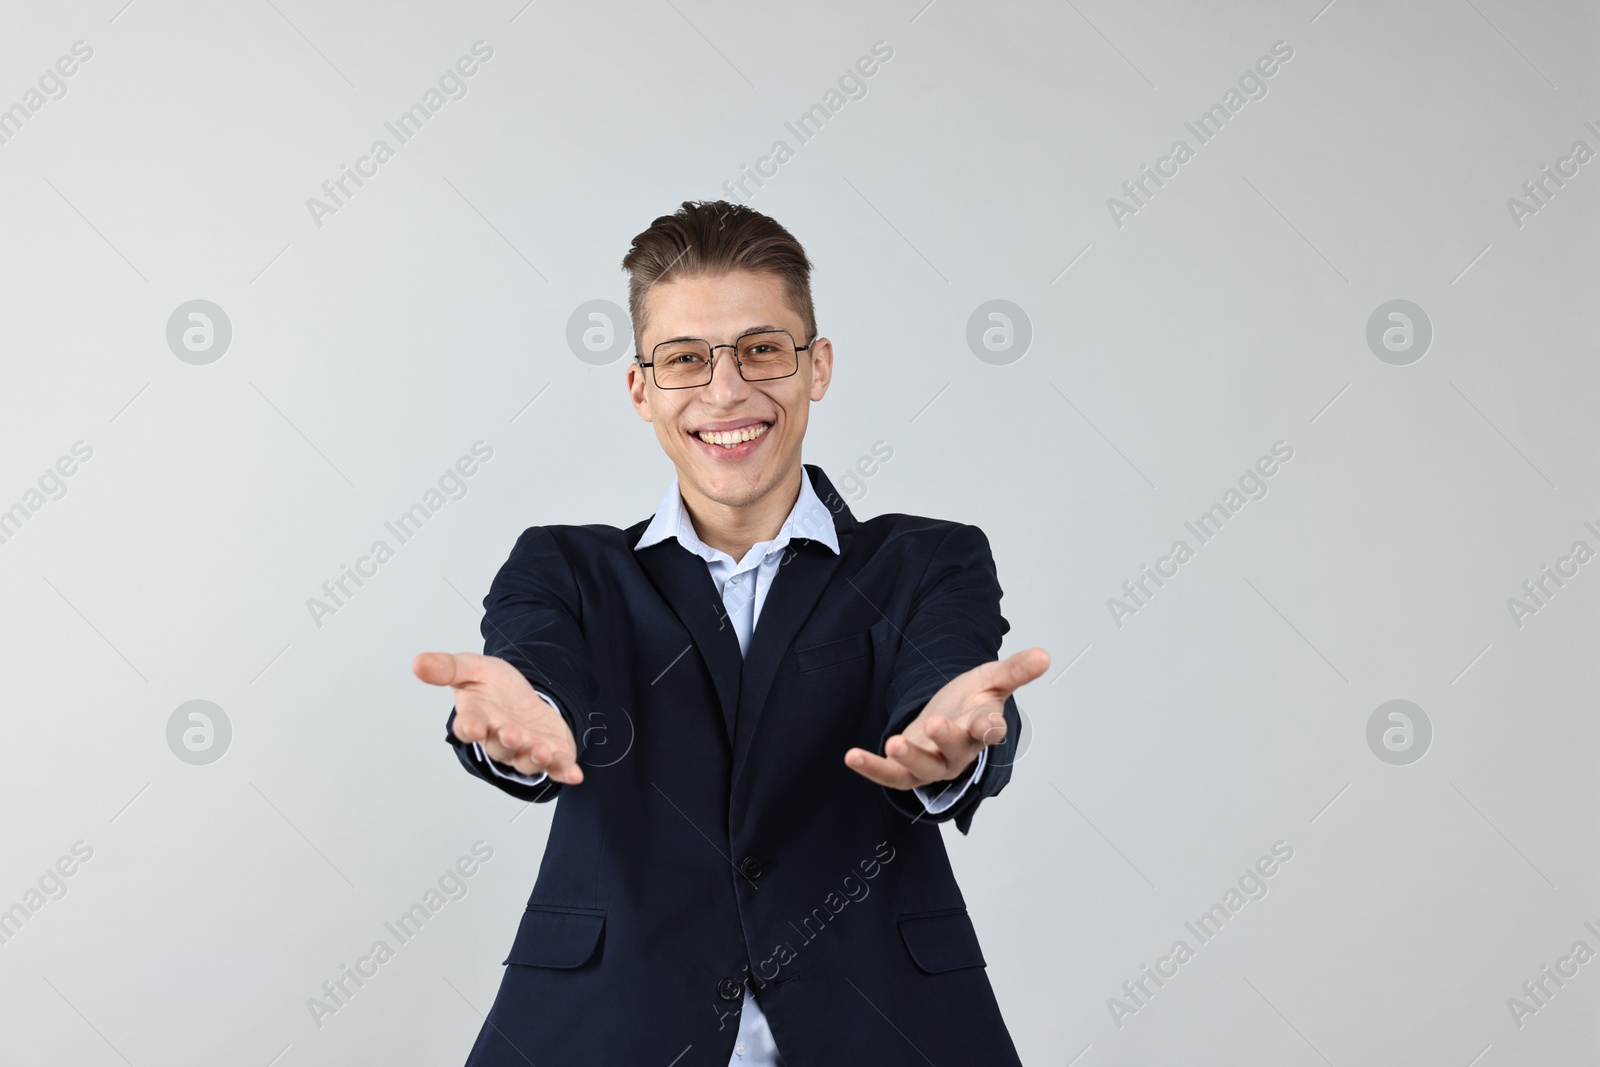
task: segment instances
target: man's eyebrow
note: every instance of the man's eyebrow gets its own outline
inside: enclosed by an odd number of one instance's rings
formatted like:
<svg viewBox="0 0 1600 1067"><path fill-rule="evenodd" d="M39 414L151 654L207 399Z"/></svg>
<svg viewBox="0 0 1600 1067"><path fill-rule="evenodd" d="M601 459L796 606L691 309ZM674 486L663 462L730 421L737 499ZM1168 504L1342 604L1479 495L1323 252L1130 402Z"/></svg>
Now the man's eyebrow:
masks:
<svg viewBox="0 0 1600 1067"><path fill-rule="evenodd" d="M738 336L742 338L751 334L784 330L785 328L770 324L762 324L745 328ZM667 338L657 343L661 344L678 342L690 340L704 340L703 338L687 335Z"/></svg>

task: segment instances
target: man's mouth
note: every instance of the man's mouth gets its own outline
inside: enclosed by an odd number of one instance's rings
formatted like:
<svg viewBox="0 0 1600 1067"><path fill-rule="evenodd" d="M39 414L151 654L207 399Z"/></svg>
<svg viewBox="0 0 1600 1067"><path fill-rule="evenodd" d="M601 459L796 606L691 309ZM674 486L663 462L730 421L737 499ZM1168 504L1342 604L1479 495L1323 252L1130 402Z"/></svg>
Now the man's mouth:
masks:
<svg viewBox="0 0 1600 1067"><path fill-rule="evenodd" d="M772 426L771 422L759 422L733 429L721 431L697 431L692 435L706 443L730 449L761 436Z"/></svg>

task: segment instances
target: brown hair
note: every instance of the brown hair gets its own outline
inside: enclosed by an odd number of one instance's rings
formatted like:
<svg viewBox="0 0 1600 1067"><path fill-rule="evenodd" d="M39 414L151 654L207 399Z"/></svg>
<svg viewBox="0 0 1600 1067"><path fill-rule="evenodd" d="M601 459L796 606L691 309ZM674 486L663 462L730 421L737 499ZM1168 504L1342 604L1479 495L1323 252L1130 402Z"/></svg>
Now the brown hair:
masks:
<svg viewBox="0 0 1600 1067"><path fill-rule="evenodd" d="M817 334L809 282L811 265L802 246L786 229L770 217L745 206L722 201L685 201L675 214L660 216L634 238L621 266L629 275L629 308L637 345L646 326L645 297L649 288L660 281L718 275L739 269L770 274L780 279L791 308L799 315L807 335L796 342L804 344Z"/></svg>

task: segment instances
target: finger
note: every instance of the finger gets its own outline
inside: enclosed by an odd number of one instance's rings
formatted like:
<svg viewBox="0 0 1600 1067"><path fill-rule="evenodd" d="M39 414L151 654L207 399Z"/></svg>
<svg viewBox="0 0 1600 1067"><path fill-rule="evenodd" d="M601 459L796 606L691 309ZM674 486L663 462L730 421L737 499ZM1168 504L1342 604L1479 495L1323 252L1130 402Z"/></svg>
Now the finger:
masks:
<svg viewBox="0 0 1600 1067"><path fill-rule="evenodd" d="M537 753L527 749L520 750L508 747L499 740L495 734L492 734L480 742L485 754L497 762L511 766L523 774L536 774L544 770L543 761L537 758Z"/></svg>
<svg viewBox="0 0 1600 1067"><path fill-rule="evenodd" d="M969 729L953 724L939 740L940 750L939 754L940 770L934 776L935 781L944 781L958 776L956 769L969 766L983 746L983 742L973 736Z"/></svg>
<svg viewBox="0 0 1600 1067"><path fill-rule="evenodd" d="M963 727L941 715L930 715L922 726L922 740L913 739L910 729L898 736L911 742L913 747L946 769L974 758L973 741ZM905 764L909 755L897 745L892 746L895 738L890 736L890 744L883 746L883 753ZM933 781L942 781L941 775Z"/></svg>
<svg viewBox="0 0 1600 1067"><path fill-rule="evenodd" d="M910 771L917 780L914 784L921 784L946 778L949 764L942 745L933 754L911 744L897 734L885 744L885 754L889 759Z"/></svg>
<svg viewBox="0 0 1600 1067"><path fill-rule="evenodd" d="M479 699L475 699L464 691L455 689L456 699L452 728L457 738L467 742L480 741L495 737L494 707Z"/></svg>
<svg viewBox="0 0 1600 1067"><path fill-rule="evenodd" d="M484 741L491 733L487 721L476 715L463 712L458 706L452 725L452 730L458 740L467 743Z"/></svg>
<svg viewBox="0 0 1600 1067"><path fill-rule="evenodd" d="M968 725L966 736L984 746L996 744L1003 740L1007 731L1007 725L1002 712L997 711L982 715L975 716Z"/></svg>
<svg viewBox="0 0 1600 1067"><path fill-rule="evenodd" d="M521 754L532 746L534 737L512 722L504 722L497 725L494 730L495 738L501 746L514 753Z"/></svg>
<svg viewBox="0 0 1600 1067"><path fill-rule="evenodd" d="M918 783L906 768L892 761L876 755L860 748L852 748L846 752L845 761L850 768L873 782L891 788L903 790L913 788Z"/></svg>
<svg viewBox="0 0 1600 1067"><path fill-rule="evenodd" d="M894 736L899 737L929 755L936 756L941 752L943 739L949 737L954 727L951 721L943 715L933 714L924 719L920 718L909 725L903 733Z"/></svg>
<svg viewBox="0 0 1600 1067"><path fill-rule="evenodd" d="M892 735L885 744L884 756L904 762L918 754L936 760L942 759L943 749L940 742L925 735L908 730L905 734ZM945 735L950 736L947 729Z"/></svg>
<svg viewBox="0 0 1600 1067"><path fill-rule="evenodd" d="M423 652L417 655L412 662L412 671L421 680L430 684L445 686L456 686L476 680L480 673L479 664L483 657L474 653Z"/></svg>
<svg viewBox="0 0 1600 1067"><path fill-rule="evenodd" d="M511 767L523 775L536 776L542 773L548 775L550 770L546 758L549 754L537 745L520 751L506 750L504 746L496 745L491 749L491 742L486 742L484 746L491 758Z"/></svg>
<svg viewBox="0 0 1600 1067"><path fill-rule="evenodd" d="M578 785L583 781L584 775L582 769L576 761L574 754L563 749L553 752L545 769L552 779L570 785Z"/></svg>
<svg viewBox="0 0 1600 1067"><path fill-rule="evenodd" d="M495 750L505 754L492 757L515 767L524 774L533 775L543 772L556 781L576 785L582 782L584 775L576 760L575 753L563 745L559 747L546 739L531 734L512 724L505 724L496 731Z"/></svg>
<svg viewBox="0 0 1600 1067"><path fill-rule="evenodd" d="M509 763L526 760L535 764L535 770L527 773L535 773L546 770L553 757L552 747L545 739L514 724L509 722L500 724L492 729L494 748L506 754L500 760Z"/></svg>
<svg viewBox="0 0 1600 1067"><path fill-rule="evenodd" d="M1050 657L1042 647L1033 647L1013 654L1003 659L992 661L977 668L980 684L987 688L1008 695L1018 688L1040 677L1049 668Z"/></svg>

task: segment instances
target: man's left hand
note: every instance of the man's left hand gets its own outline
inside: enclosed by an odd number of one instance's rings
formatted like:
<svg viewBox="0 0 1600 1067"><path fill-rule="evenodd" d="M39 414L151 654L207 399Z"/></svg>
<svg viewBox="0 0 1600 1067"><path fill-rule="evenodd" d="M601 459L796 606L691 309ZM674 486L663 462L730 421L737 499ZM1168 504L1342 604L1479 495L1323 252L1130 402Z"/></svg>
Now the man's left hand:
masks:
<svg viewBox="0 0 1600 1067"><path fill-rule="evenodd" d="M905 790L954 779L968 772L981 749L1004 739L1007 727L1003 715L1005 702L1016 689L1039 677L1049 668L1050 658L1044 648L1034 647L969 670L946 683L930 700L906 730L887 739L883 757L856 747L845 753L845 764L865 777L887 787Z"/></svg>

